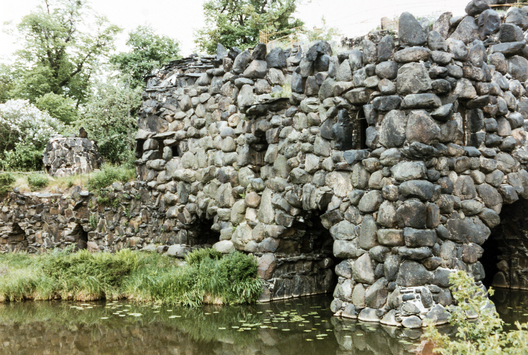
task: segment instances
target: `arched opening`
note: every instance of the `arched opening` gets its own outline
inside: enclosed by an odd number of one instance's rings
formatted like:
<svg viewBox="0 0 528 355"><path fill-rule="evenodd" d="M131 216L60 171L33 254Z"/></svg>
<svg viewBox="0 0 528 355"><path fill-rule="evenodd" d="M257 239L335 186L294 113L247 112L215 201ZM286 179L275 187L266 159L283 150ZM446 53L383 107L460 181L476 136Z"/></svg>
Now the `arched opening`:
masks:
<svg viewBox="0 0 528 355"><path fill-rule="evenodd" d="M507 288L524 290L528 290L528 216L525 211L528 209L528 200L521 199L509 205L504 205L500 214L501 220L500 224L496 227L492 229L491 234L487 241L482 245L485 251L480 261L484 267L486 272L485 285L497 288Z"/></svg>
<svg viewBox="0 0 528 355"><path fill-rule="evenodd" d="M186 244L190 246L205 246L209 247L211 246L220 240L220 233L213 229L213 219L197 219L192 225L186 232L186 242L181 244Z"/></svg>
<svg viewBox="0 0 528 355"><path fill-rule="evenodd" d="M291 226L280 237L280 243L275 253L276 265L270 278L273 285L270 291L272 299L279 299L327 293L333 292L337 281L334 270L336 262L333 253L333 239L327 229L323 226L319 211L308 211L302 216L298 216Z"/></svg>
<svg viewBox="0 0 528 355"><path fill-rule="evenodd" d="M88 234L83 228L80 224L76 224L74 228L70 231L66 231L64 240L66 245L71 245L71 244L75 245L75 249L78 250L87 249L88 238Z"/></svg>

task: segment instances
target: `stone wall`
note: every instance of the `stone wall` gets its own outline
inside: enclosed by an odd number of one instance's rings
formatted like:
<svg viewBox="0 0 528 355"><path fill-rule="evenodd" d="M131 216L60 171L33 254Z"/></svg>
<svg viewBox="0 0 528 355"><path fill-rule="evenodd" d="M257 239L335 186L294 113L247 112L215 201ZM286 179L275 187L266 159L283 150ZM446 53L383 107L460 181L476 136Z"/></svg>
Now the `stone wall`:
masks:
<svg viewBox="0 0 528 355"><path fill-rule="evenodd" d="M55 136L50 139L46 147L43 158L43 163L45 171L52 176L61 177L89 173L100 168L103 162L103 157L99 154L97 144L86 137L69 137Z"/></svg>
<svg viewBox="0 0 528 355"><path fill-rule="evenodd" d="M333 238L333 256L339 260L335 270L339 278L332 309L339 315L409 326L420 325L426 314L443 319L443 307L452 303L447 276L454 270L467 270L477 281L484 279L485 271L479 260L491 229L499 224L501 207L528 195L528 182L525 120L528 114L525 82L528 77L528 61L523 31L528 27L528 15L525 9L513 8L501 16L482 1L471 1L464 18L454 18L446 12L430 28L424 29L410 13L403 13L399 20L398 37L379 32L351 42L355 47L336 55L324 41L307 48L273 49L268 52L262 43L251 51L226 50L219 45L216 57L195 57L172 63L148 81L138 135L138 176L166 203L167 217L176 219L178 234L190 229L197 220L212 220L212 229L220 233L219 247L227 246L248 252L274 253L284 248L292 255L314 252L301 249L303 239L291 240L297 225L316 215Z"/></svg>
<svg viewBox="0 0 528 355"><path fill-rule="evenodd" d="M319 42L307 48L298 46L286 51L260 44L251 51L226 50L219 44L216 56L191 57L173 62L147 81L137 137L137 175L144 198L134 211L141 215L138 232L112 240L110 227L88 238L111 248L126 247L134 237L147 244L161 237L174 247L210 243L223 252L238 250L259 256L260 272L267 282L265 297L288 297L329 289L332 266L338 278L331 307L336 315L412 328L421 326L425 317L439 324L447 322L446 306L452 304L448 276L455 270L467 270L478 282L486 276L480 258L492 228L499 226L502 207L528 197L528 152L526 148L528 105L525 83L528 78L528 53L523 31L528 28L528 14L525 9L513 8L501 16L482 0L469 2L466 17L453 18L449 12L441 15L431 28L424 29L410 13L401 14L397 36L375 34L365 37L349 50L335 54L327 42ZM29 237L35 234L31 218L24 227L17 212L11 212L6 238L21 238L16 222ZM124 224L112 213L109 218L99 216L116 229ZM28 203L12 198L7 209ZM308 286L311 280L325 287Z"/></svg>

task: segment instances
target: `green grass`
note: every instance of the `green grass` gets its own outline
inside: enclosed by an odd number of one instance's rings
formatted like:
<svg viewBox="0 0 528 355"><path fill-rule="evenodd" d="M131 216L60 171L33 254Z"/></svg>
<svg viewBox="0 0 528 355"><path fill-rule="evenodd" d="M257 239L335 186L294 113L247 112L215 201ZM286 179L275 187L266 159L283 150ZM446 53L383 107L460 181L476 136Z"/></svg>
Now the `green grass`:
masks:
<svg viewBox="0 0 528 355"><path fill-rule="evenodd" d="M40 174L36 173L28 176L27 175L27 180L30 187L32 191L40 190L49 185L49 180L47 174Z"/></svg>
<svg viewBox="0 0 528 355"><path fill-rule="evenodd" d="M12 174L8 173L0 173L0 196L2 196L6 194L12 190L13 185L16 180L14 176Z"/></svg>
<svg viewBox="0 0 528 355"><path fill-rule="evenodd" d="M186 263L182 265L175 259L155 253L146 253L136 252L127 249L114 253L91 253L85 250L74 253L67 251L55 252L39 255L31 255L20 253L0 254L0 301L19 301L27 299L46 300L59 298L69 300L128 299L143 302L173 304L196 307L206 303L231 304L250 303L257 301L262 288L262 282L257 275L257 265L254 257L241 253L222 255L210 249L200 249L188 255Z"/></svg>
<svg viewBox="0 0 528 355"><path fill-rule="evenodd" d="M115 182L120 182L125 183L131 180L135 177L135 170L124 167L117 167L109 165L104 165L100 172L92 174L87 184L90 190L98 190L109 186Z"/></svg>

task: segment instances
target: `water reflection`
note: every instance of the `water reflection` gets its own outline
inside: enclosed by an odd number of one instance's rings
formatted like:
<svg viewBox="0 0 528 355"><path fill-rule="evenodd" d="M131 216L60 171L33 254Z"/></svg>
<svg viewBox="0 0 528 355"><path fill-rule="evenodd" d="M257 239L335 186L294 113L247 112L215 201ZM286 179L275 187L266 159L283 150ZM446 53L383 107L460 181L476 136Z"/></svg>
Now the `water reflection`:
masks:
<svg viewBox="0 0 528 355"><path fill-rule="evenodd" d="M505 329L517 329L514 325L515 321L518 321L522 323L528 322L528 291L523 291L504 289L495 289L495 295L490 299L495 303L498 313L505 323Z"/></svg>
<svg viewBox="0 0 528 355"><path fill-rule="evenodd" d="M334 318L329 310L320 305L329 305L331 298L318 296L296 300L249 306L223 307L210 306L197 309L174 307L148 307L124 303L96 303L86 304L59 302L36 302L0 304L0 354L139 354L143 355L154 354L264 354L268 355L319 354L384 354L402 355L411 354L418 342L420 332L399 329L372 324L360 324L353 321Z"/></svg>

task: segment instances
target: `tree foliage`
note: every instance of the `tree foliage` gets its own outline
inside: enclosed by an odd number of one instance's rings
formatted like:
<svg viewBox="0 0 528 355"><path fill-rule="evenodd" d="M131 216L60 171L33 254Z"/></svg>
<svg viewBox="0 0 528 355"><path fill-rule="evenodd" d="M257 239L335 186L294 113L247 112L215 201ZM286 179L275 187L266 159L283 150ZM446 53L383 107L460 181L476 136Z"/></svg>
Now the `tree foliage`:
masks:
<svg viewBox="0 0 528 355"><path fill-rule="evenodd" d="M116 35L120 30L117 26L109 24L107 19L90 11L86 0L42 0L42 4L34 11L24 17L17 27L22 45L22 49L16 52L16 61L10 68L14 73L9 92L10 98L17 98L28 99L32 102L36 102L38 98L49 93L74 100L76 106L85 102L89 94L91 79L98 69L101 62L114 47L114 40Z"/></svg>
<svg viewBox="0 0 528 355"><path fill-rule="evenodd" d="M144 85L144 76L150 74L153 69L159 68L170 61L180 58L179 54L180 50L178 41L165 35L157 35L152 28L148 26L139 26L133 31L129 33L127 44L132 49L127 52L117 54L110 59L110 62L116 65L123 74L128 75L133 79L131 85L135 87Z"/></svg>
<svg viewBox="0 0 528 355"><path fill-rule="evenodd" d="M47 113L41 111L27 100L9 100L4 104L0 104L0 164L4 169L15 170L37 170L42 166L41 156L48 141L51 135L59 133L62 129L62 125L60 121L52 117Z"/></svg>
<svg viewBox="0 0 528 355"><path fill-rule="evenodd" d="M96 83L94 92L89 98L88 103L84 106L79 118L76 123L77 128L84 127L88 133L90 138L96 140L101 154L106 160L112 163L127 163L132 159L135 146L135 133L137 129L135 110L141 105L141 87L132 88L128 85L120 78L109 78L107 81Z"/></svg>
<svg viewBox="0 0 528 355"><path fill-rule="evenodd" d="M517 330L504 332L502 327L504 323L499 317L492 302L488 298L486 292L475 284L474 280L462 270L450 275L451 288L456 306L450 308L451 314L449 322L457 328L457 332L454 338L446 334L442 335L435 327L429 326L424 337L435 345L434 353L446 355L500 355L507 354L516 355L526 354L528 347L528 324L516 322ZM477 316L477 320L470 320L467 316ZM493 290L489 289L488 293L493 296Z"/></svg>
<svg viewBox="0 0 528 355"><path fill-rule="evenodd" d="M304 24L301 20L293 18L293 14L300 0L208 0L203 4L206 26L197 32L195 41L199 48L211 54L215 52L217 43L222 43L226 48L235 47L242 49L255 46L259 41L259 31L269 34L269 40L288 35Z"/></svg>

